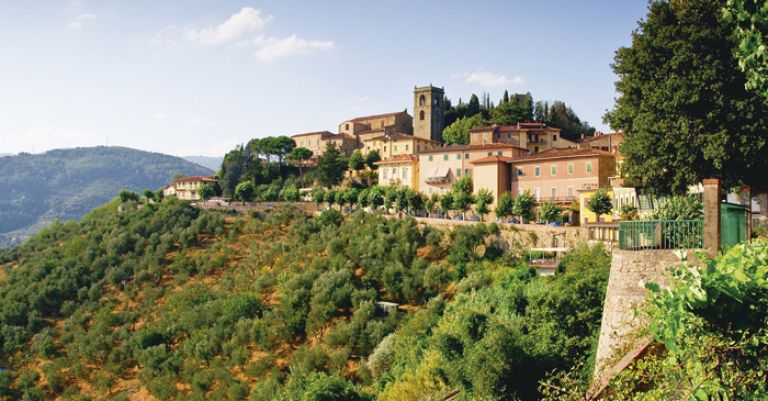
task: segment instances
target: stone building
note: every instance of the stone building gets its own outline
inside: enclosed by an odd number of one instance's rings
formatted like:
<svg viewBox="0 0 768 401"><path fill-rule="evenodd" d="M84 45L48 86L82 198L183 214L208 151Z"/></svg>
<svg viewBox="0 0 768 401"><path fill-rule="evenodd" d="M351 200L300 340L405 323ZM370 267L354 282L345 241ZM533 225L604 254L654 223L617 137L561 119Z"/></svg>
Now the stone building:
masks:
<svg viewBox="0 0 768 401"><path fill-rule="evenodd" d="M363 142L373 137L380 136L387 133L396 133L413 134L413 118L405 111L388 113L354 118L343 122L339 126L338 133L353 136L358 139L358 147L362 146Z"/></svg>
<svg viewBox="0 0 768 401"><path fill-rule="evenodd" d="M370 138L364 141L362 150L364 154L374 150L378 151L382 159L388 159L400 155L411 155L418 154L424 151L434 149L440 147L441 143L412 135L397 133L385 134Z"/></svg>
<svg viewBox="0 0 768 401"><path fill-rule="evenodd" d="M444 95L444 89L435 87L430 84L429 86L414 88L414 106L413 135L417 137L437 142L442 142L442 133L444 126L444 111L443 107Z"/></svg>
<svg viewBox="0 0 768 401"><path fill-rule="evenodd" d="M494 143L504 143L525 148L531 153L535 153L554 148L575 148L577 144L561 136L559 128L548 127L547 124L527 122L514 125L496 125L476 127L470 130L470 144L475 145Z"/></svg>
<svg viewBox="0 0 768 401"><path fill-rule="evenodd" d="M329 143L333 143L347 155L357 148L357 139L351 136L340 134L335 134L328 131L319 131L292 135L291 137L295 142L297 147L304 147L313 152L313 158L321 156Z"/></svg>

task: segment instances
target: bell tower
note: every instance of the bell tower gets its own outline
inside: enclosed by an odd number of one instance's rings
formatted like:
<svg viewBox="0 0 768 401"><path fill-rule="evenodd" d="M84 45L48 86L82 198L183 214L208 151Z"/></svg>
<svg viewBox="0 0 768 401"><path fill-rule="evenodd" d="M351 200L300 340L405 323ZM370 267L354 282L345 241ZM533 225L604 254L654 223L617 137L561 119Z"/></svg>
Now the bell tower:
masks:
<svg viewBox="0 0 768 401"><path fill-rule="evenodd" d="M435 141L442 142L442 131L444 127L444 112L443 108L444 90L441 88L434 87L430 84L429 86L414 88L414 115L413 120L414 136Z"/></svg>

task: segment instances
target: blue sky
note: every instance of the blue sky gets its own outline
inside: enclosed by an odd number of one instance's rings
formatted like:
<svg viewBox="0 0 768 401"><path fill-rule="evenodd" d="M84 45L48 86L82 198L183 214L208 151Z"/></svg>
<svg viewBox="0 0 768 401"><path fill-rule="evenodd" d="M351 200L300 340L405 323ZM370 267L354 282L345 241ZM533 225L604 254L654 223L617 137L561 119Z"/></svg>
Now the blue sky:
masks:
<svg viewBox="0 0 768 401"><path fill-rule="evenodd" d="M74 0L57 2L0 0L0 153L41 152L52 148L103 145L119 145L179 155L220 155L233 146L254 137L336 129L339 122L356 116L411 109L413 85L441 85L453 101L487 91L496 102L503 92L531 92L535 100L564 100L589 123L607 131L600 118L613 102L615 77L609 66L616 48L629 44L630 34L647 10L647 1L359 1L111 1Z"/></svg>

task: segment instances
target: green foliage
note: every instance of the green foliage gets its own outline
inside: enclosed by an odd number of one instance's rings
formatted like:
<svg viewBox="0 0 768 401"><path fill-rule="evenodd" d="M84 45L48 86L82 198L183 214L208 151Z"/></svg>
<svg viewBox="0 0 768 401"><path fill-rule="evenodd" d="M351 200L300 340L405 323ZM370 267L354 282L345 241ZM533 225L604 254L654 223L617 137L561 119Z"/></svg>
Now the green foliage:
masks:
<svg viewBox="0 0 768 401"><path fill-rule="evenodd" d="M533 110L533 99L530 93L524 94L516 94L507 101L502 101L498 106L491 110L489 123L501 125L513 125L522 122L528 122L532 120Z"/></svg>
<svg viewBox="0 0 768 401"><path fill-rule="evenodd" d="M318 158L317 167L317 179L323 186L330 187L337 185L342 181L344 174L347 169L347 163L343 154L334 143L328 143L328 144L323 154Z"/></svg>
<svg viewBox="0 0 768 401"><path fill-rule="evenodd" d="M132 191L125 190L121 190L118 196L121 202L124 203L131 201L136 202L140 201L139 200L139 195L136 193Z"/></svg>
<svg viewBox="0 0 768 401"><path fill-rule="evenodd" d="M534 201L534 197L528 191L517 195L514 199L514 203L512 207L512 213L520 219L520 222L524 222L533 219Z"/></svg>
<svg viewBox="0 0 768 401"><path fill-rule="evenodd" d="M359 171L363 169L366 165L366 160L359 149L353 151L349 158L348 162L348 166L350 170Z"/></svg>
<svg viewBox="0 0 768 401"><path fill-rule="evenodd" d="M587 203L587 208L591 211L596 214L596 218L598 222L601 215L610 213L613 209L611 197L606 189L598 189L594 194Z"/></svg>
<svg viewBox="0 0 768 401"><path fill-rule="evenodd" d="M235 188L235 193L234 191L235 198L244 202L253 200L255 192L255 189L253 185L250 181L246 181L238 184Z"/></svg>
<svg viewBox="0 0 768 401"><path fill-rule="evenodd" d="M484 188L479 190L475 198L476 202L476 211L482 215L484 215L490 212L489 205L493 203L494 199L493 195L490 190Z"/></svg>
<svg viewBox="0 0 768 401"><path fill-rule="evenodd" d="M768 98L768 5L762 0L728 0L724 12L725 21L735 23L739 43L735 50L741 70L745 72L747 78L746 87L758 91Z"/></svg>
<svg viewBox="0 0 768 401"><path fill-rule="evenodd" d="M482 114L476 114L472 116L460 118L444 128L442 135L443 141L447 144L468 144L470 139L469 135L469 131L473 128L481 126L485 123Z"/></svg>
<svg viewBox="0 0 768 401"><path fill-rule="evenodd" d="M206 201L215 195L215 191L213 187L207 184L201 184L198 190L198 194L203 201Z"/></svg>
<svg viewBox="0 0 768 401"><path fill-rule="evenodd" d="M620 217L622 221L629 221L638 220L639 218L638 208L631 204L626 204L621 207L620 212Z"/></svg>
<svg viewBox="0 0 768 401"><path fill-rule="evenodd" d="M495 213L498 219L504 219L510 217L514 214L513 210L514 204L514 200L509 192L505 192L500 195L496 209L495 208Z"/></svg>
<svg viewBox="0 0 768 401"><path fill-rule="evenodd" d="M552 202L545 202L541 204L538 212L539 218L547 223L555 221L559 221L561 219L563 210L556 204Z"/></svg>
<svg viewBox="0 0 768 401"><path fill-rule="evenodd" d="M703 218L703 205L700 199L693 195L686 195L684 196L675 196L667 198L650 217L656 220L694 220Z"/></svg>
<svg viewBox="0 0 768 401"><path fill-rule="evenodd" d="M381 157L378 151L378 150L375 149L370 151L366 154L365 161L365 163L368 168L372 170L376 170L378 167L378 165L376 165L376 162L380 161Z"/></svg>
<svg viewBox="0 0 768 401"><path fill-rule="evenodd" d="M755 92L745 89L746 78L733 55L738 46L734 24L723 20L723 2L716 0L691 0L687 1L655 1L650 4L648 13L632 36L632 44L617 51L613 68L620 78L615 87L620 94L614 108L606 117L613 129L625 131L625 138L620 148L625 159L621 170L628 185L646 188L658 194L681 194L687 192L688 187L699 183L705 178L719 178L726 189L744 185L759 188L768 187L768 157L768 138L764 134L768 129L768 100Z"/></svg>
<svg viewBox="0 0 768 401"><path fill-rule="evenodd" d="M323 373L317 373L310 375L307 379L307 384L300 401L364 401L368 397L363 397L354 387L351 383L338 376L329 376Z"/></svg>

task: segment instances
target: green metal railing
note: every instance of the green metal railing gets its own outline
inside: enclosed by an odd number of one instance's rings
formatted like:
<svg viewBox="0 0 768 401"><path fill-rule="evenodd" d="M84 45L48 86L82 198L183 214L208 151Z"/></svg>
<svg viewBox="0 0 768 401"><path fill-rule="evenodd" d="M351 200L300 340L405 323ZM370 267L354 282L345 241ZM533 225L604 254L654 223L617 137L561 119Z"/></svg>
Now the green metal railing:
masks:
<svg viewBox="0 0 768 401"><path fill-rule="evenodd" d="M623 221L619 223L619 248L625 250L658 249L688 249L703 248L703 220L649 220L647 221Z"/></svg>

